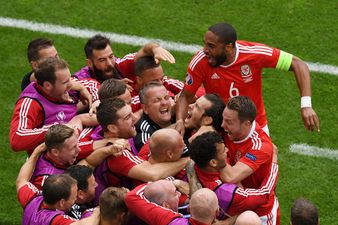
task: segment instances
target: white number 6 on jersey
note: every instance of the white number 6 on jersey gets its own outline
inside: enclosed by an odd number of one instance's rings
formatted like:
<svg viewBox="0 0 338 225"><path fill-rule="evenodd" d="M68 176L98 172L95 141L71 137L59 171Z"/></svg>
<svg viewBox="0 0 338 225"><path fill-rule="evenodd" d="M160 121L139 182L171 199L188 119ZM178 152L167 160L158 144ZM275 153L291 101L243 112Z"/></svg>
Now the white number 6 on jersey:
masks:
<svg viewBox="0 0 338 225"><path fill-rule="evenodd" d="M238 89L234 87L235 82L232 82L230 86L229 93L229 94L231 98L234 97L239 96L239 90Z"/></svg>

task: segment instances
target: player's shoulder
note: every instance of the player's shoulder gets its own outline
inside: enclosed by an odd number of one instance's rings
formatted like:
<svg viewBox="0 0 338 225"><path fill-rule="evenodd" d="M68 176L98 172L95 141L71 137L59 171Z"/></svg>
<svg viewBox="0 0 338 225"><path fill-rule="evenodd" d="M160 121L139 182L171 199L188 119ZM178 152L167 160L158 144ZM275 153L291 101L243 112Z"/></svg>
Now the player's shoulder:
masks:
<svg viewBox="0 0 338 225"><path fill-rule="evenodd" d="M122 58L116 58L115 60L117 64L118 64L128 61L134 61L136 54L137 53L130 53L126 55Z"/></svg>
<svg viewBox="0 0 338 225"><path fill-rule="evenodd" d="M189 69L193 71L196 67L197 66L203 66L208 65L206 57L206 55L203 50L199 50L191 60L188 67L189 67Z"/></svg>
<svg viewBox="0 0 338 225"><path fill-rule="evenodd" d="M272 55L273 51L273 48L264 44L255 42L251 42L242 40L240 40L236 42L236 43L239 53L246 54L257 54Z"/></svg>

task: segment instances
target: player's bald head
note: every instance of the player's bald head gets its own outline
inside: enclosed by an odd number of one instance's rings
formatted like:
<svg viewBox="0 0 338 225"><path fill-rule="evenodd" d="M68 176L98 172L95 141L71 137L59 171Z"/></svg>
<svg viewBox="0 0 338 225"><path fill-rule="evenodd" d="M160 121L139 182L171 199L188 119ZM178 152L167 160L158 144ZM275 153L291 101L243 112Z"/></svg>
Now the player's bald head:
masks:
<svg viewBox="0 0 338 225"><path fill-rule="evenodd" d="M190 200L190 211L192 218L197 220L201 222L213 221L213 220L216 216L218 208L219 208L218 204L218 200L216 194L212 191L211 190L206 188L202 188L195 192L192 196Z"/></svg>
<svg viewBox="0 0 338 225"><path fill-rule="evenodd" d="M148 184L144 191L144 196L151 202L153 202L159 205L161 205L165 200L166 202L167 198L166 193L168 189L175 187L173 183L167 180L159 180L152 183Z"/></svg>
<svg viewBox="0 0 338 225"><path fill-rule="evenodd" d="M177 146L182 144L182 137L179 133L179 132L174 129L170 128L165 128L163 129L157 130L157 131L153 133L150 139L149 147L151 152L152 157L157 160L162 161L161 159L165 158L166 156L167 151L174 151L180 146Z"/></svg>
<svg viewBox="0 0 338 225"><path fill-rule="evenodd" d="M219 41L225 44L229 44L230 43L234 46L237 39L237 36L236 31L230 24L226 23L218 23L209 27L208 30L215 34L218 37Z"/></svg>

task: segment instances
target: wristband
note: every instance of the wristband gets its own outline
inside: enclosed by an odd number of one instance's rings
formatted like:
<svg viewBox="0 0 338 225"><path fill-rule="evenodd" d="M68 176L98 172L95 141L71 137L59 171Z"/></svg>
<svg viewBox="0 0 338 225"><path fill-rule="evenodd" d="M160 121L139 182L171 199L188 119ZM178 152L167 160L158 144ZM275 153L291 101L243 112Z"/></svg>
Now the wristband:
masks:
<svg viewBox="0 0 338 225"><path fill-rule="evenodd" d="M311 96L302 96L301 99L301 108L310 107L311 109L312 105L311 100Z"/></svg>

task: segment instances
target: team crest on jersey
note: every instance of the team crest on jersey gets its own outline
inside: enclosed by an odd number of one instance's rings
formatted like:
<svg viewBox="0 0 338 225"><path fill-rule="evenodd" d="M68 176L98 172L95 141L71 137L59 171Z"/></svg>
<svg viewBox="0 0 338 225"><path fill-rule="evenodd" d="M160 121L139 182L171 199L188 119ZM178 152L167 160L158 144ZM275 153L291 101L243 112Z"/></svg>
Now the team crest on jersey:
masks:
<svg viewBox="0 0 338 225"><path fill-rule="evenodd" d="M56 116L56 118L60 121L64 121L65 119L65 115L63 111L60 111Z"/></svg>
<svg viewBox="0 0 338 225"><path fill-rule="evenodd" d="M242 156L242 155L241 151L237 150L235 155L234 160L236 162L238 162Z"/></svg>
<svg viewBox="0 0 338 225"><path fill-rule="evenodd" d="M192 76L188 73L186 75L186 80L185 78L186 82L187 85L192 85L193 84L193 80Z"/></svg>
<svg viewBox="0 0 338 225"><path fill-rule="evenodd" d="M250 69L249 65L245 64L246 65L242 65L240 68L242 76L244 83L247 83L253 80L252 75L251 69Z"/></svg>

